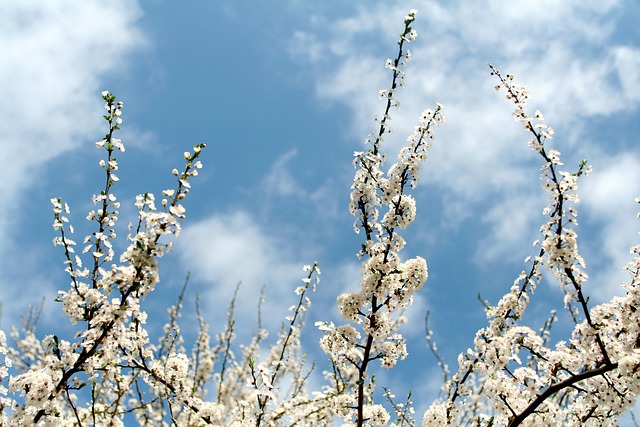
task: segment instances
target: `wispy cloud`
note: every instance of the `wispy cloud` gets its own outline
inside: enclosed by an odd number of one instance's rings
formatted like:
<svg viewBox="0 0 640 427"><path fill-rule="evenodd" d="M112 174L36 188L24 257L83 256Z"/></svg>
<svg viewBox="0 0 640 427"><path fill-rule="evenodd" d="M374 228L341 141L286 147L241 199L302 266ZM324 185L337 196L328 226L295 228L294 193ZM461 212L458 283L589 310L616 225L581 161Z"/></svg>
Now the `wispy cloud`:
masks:
<svg viewBox="0 0 640 427"><path fill-rule="evenodd" d="M296 178L288 169L288 164L296 157L297 150L294 148L281 155L271 167L267 176L263 179L262 186L271 195L282 197L302 197L306 194L298 183Z"/></svg>

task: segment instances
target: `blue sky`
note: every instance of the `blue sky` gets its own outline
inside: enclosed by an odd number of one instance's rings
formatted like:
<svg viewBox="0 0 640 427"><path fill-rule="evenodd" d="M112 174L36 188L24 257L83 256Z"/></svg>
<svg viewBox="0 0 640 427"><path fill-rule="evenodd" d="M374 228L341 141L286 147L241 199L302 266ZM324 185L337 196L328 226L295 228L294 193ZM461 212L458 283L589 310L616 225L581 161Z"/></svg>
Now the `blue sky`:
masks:
<svg viewBox="0 0 640 427"><path fill-rule="evenodd" d="M394 51L405 13L416 7L418 39L410 46L414 58L407 70L407 88L398 94L402 108L392 116L393 136L386 141L390 160L412 130L420 111L442 102L448 122L440 129L417 190L418 218L407 232L406 256L425 256L431 276L408 315L409 359L392 372L391 382L400 396L404 387L414 389L421 408L435 392L438 371L424 346L424 315L429 309L436 339L450 364L468 345L485 318L476 294L495 302L524 267L523 258L532 253L546 197L539 187L539 160L526 146L527 136L511 118L512 107L498 91L486 63L513 74L533 92L532 111L539 108L555 131L554 141L570 171L585 157L593 167L593 174L581 181L580 245L587 262L591 300L598 303L618 293L630 246L638 241L635 198L640 192L639 113L640 95L640 4L632 0L570 1L430 1L308 2L193 1L188 4L163 0L92 2L50 1L45 3L5 1L0 14L0 78L4 90L0 102L0 197L4 204L0 222L0 298L3 302L2 328L16 322L29 305L47 297L41 333L49 327L67 327L53 300L56 290L67 285L59 247L54 249L50 197L61 196L70 204L78 236L88 231L82 223L101 178L95 142L105 133L100 92L107 88L125 102L122 138L128 150L119 158L121 179L115 191L122 203L122 237L134 215L133 196L148 191L158 193L171 184L171 169L181 164L182 152L199 142L207 143L201 175L194 180L182 237L161 264L162 284L148 307L160 328L166 306L173 302L188 271L192 278L186 307L198 292L212 331L217 331L236 283L242 282L238 312L245 336L253 331L259 289L266 284L265 323L276 328L291 302L304 265L318 260L324 274L310 316L312 320L336 320L335 296L358 285L359 266L356 254L360 244L347 209L352 175L352 154L374 127L373 116L383 113L377 90L387 87L390 77L383 63ZM562 296L552 280L538 290L539 302L531 307L527 322L539 326L551 307L561 307ZM309 352L320 335L310 327Z"/></svg>

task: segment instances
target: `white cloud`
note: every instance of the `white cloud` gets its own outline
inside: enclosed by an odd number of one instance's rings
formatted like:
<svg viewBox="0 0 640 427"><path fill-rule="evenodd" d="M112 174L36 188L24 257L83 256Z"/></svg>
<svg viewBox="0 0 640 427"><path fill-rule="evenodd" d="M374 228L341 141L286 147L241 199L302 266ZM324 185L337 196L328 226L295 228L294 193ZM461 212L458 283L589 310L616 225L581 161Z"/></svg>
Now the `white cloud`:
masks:
<svg viewBox="0 0 640 427"><path fill-rule="evenodd" d="M316 35L299 31L295 31L292 37L292 40L289 45L289 50L291 54L299 59L301 59L313 62L319 61L322 57L324 53L322 43L319 42Z"/></svg>
<svg viewBox="0 0 640 427"><path fill-rule="evenodd" d="M206 289L199 289L208 320L213 324L219 325L226 315L226 307L231 300L237 284L241 283L236 306L237 318L243 323L239 330L244 334L250 334L255 328L257 320L256 309L261 289L264 285L268 303L263 308L262 319L264 326L271 330L276 329L287 314L287 309L295 300L294 289L301 284L300 280L305 274L302 270L304 262L296 259L296 255L289 252L289 247L274 234L262 228L249 213L241 211L215 215L186 227L176 245L182 265L189 269L194 278L207 285Z"/></svg>
<svg viewBox="0 0 640 427"><path fill-rule="evenodd" d="M614 61L620 82L622 86L623 93L629 104L640 102L640 49L629 46L621 46L614 49Z"/></svg>
<svg viewBox="0 0 640 427"><path fill-rule="evenodd" d="M484 216L483 220L493 232L487 235L479 242L475 255L477 262L494 264L498 261L513 262L523 261L525 257L532 255L533 251L530 245L522 245L522 241L531 243L539 237L536 232L540 224L544 219L541 213L544 201L542 197L538 198L523 194L512 198L496 202Z"/></svg>
<svg viewBox="0 0 640 427"><path fill-rule="evenodd" d="M42 4L16 1L4 5L0 35L3 53L0 63L0 77L6 84L0 104L4 119L0 125L2 158L13 160L6 165L0 189L4 194L28 179L27 168L57 156L77 145L84 137L96 137L94 133L99 124L95 118L100 106L99 96L100 80L106 73L123 67L126 54L144 44L144 39L134 25L141 13L135 2L117 1L104 3L60 1L53 1Z"/></svg>
<svg viewBox="0 0 640 427"><path fill-rule="evenodd" d="M587 221L599 224L599 232L597 236L589 236L588 240L594 243L587 248L589 256L587 260L590 273L591 294L600 302L622 293L620 286L624 281L628 281L628 274L622 268L632 259L628 248L638 243L638 234L640 224L635 217L640 208L633 200L640 194L640 159L636 153L620 153L612 156L604 156L598 159L594 173L584 180L582 202L588 210L585 214Z"/></svg>

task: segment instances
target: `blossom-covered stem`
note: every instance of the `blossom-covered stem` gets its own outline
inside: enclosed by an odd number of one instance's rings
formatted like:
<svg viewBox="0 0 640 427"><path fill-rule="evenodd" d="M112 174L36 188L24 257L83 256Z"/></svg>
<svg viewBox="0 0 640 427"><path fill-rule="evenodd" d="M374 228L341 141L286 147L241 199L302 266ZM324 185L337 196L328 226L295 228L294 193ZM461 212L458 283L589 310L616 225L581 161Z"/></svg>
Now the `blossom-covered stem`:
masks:
<svg viewBox="0 0 640 427"><path fill-rule="evenodd" d="M299 298L292 315L287 329L287 333L276 361L275 364L276 368L275 368L271 378L272 384L274 383L281 367L288 347L288 344L294 333L299 316L304 312L309 305L310 301L306 294L310 287L315 291L318 278L315 282L311 282L314 275L319 276L321 273L317 261L311 266L307 266L308 276L303 280L304 284L298 288Z"/></svg>
<svg viewBox="0 0 640 427"><path fill-rule="evenodd" d="M409 391L405 403L401 404L397 404L394 400L395 396L391 392L390 390L384 387L384 395L387 399L391 405L395 413L398 418L396 423L392 425L397 427L401 427L407 425L410 427L415 427L415 421L411 415L412 413L412 400L411 402L412 393L413 392Z"/></svg>
<svg viewBox="0 0 640 427"><path fill-rule="evenodd" d="M104 236L108 227L113 227L117 215L117 211L109 212L110 206L115 204L114 209L119 206L111 192L111 188L117 179L113 172L118 169L117 162L113 154L115 150L124 151L124 147L120 139L114 138L114 132L120 129L119 125L123 122L121 117L123 105L121 101L116 103L116 96L106 91L101 93L108 113L102 117L109 123L109 131L102 140L97 143L98 146L105 146L107 153L107 157L106 162L101 161L101 165L105 171L105 185L99 196L93 200L101 201L101 209L99 209L95 218L98 223L98 231L93 233L95 240L93 254L94 263L92 275L92 288L98 287L99 269L101 264L113 258L111 246L107 239L115 237L115 232L112 231L108 236ZM107 242L107 256L105 257L103 245Z"/></svg>
<svg viewBox="0 0 640 427"><path fill-rule="evenodd" d="M433 337L433 332L429 325L429 320L430 312L429 310L425 316L425 338L427 342L427 346L435 358L438 365L442 372L443 380L443 384L447 383L449 379L449 369L446 363L441 355L438 350L438 346Z"/></svg>
<svg viewBox="0 0 640 427"><path fill-rule="evenodd" d="M368 250L369 259L380 257L382 266L388 265L393 257L393 265L396 261L396 250L401 249L403 240L396 232L398 224L392 219L401 217L405 214L406 206L403 199L413 200L404 193L408 184L414 185L418 178L416 165L411 161L403 162L403 155L407 156L407 160L413 158L424 159L429 146L429 140L433 137L432 127L441 121L441 105L433 111L425 112L421 118L423 125L418 126L410 145L404 149L406 154L401 154L401 161L392 167L390 180L379 179L377 185L383 200L387 201L391 200L389 214L383 219L390 218L369 230L366 220L370 215L367 211L371 201L364 198L360 199L358 204L361 212L362 226L366 233L367 242L371 242L371 231L377 229L379 234L378 238L383 245L381 252ZM382 291L385 287L390 275L395 274L393 266L387 274L381 269L372 292L369 295L369 302L370 312L366 314L360 311L359 314L364 317L365 330L376 331L381 326L377 324L378 314L384 311L391 313L399 292L407 292L401 289L386 293ZM356 363L358 372L357 389L357 425L362 426L365 420L364 408L367 385L366 379L368 367L370 362L382 357L382 353L371 353L375 342L374 332L366 335L364 344L360 345L363 352L360 362ZM378 217L375 213L372 218Z"/></svg>
<svg viewBox="0 0 640 427"><path fill-rule="evenodd" d="M185 167L183 172L179 174L178 184L175 194L171 202L171 206L174 207L187 195L191 186L189 185L188 179L193 176L197 176L197 170L202 167L201 161L196 161L200 156L202 151L206 146L206 144L202 143L194 146L193 152L185 152L184 155L186 162ZM174 168L174 175L178 176L176 170Z"/></svg>
<svg viewBox="0 0 640 427"><path fill-rule="evenodd" d="M362 267L362 278L359 291L344 293L338 297L338 309L346 319L360 326L363 334L350 324L336 327L333 323L319 323L325 335L321 341L324 351L330 354L337 372L345 372L335 377L347 378L348 387L354 387L353 403L349 407L354 410L355 425L385 425L389 419L389 414L383 407L372 403L374 385L368 372L372 361L380 360L383 367L390 368L407 355L405 340L398 331L398 322L392 320L412 302L414 292L422 287L427 277L426 261L419 257L401 263L399 253L406 243L398 231L410 225L416 214L415 200L406 191L417 184L422 163L426 158L433 137L433 127L443 122L442 107L438 104L436 109L423 112L419 119L419 124L398 155L398 160L386 173L382 170L386 157L379 148L384 134L391 132L387 125L390 108L400 106L395 99L395 89L403 85L403 69L410 58L409 52L403 53L404 42L413 40L417 34L410 26L415 18L415 10L405 17L405 29L399 42L399 53L395 61L387 60L387 68L394 70L391 88L381 91L380 95L388 100L377 133L373 131L365 142L374 145L365 152L356 152L354 162L356 170L351 196L350 211L356 218L353 229L357 234L363 229L365 237L359 257L366 257ZM380 210L386 206L386 213L380 218Z"/></svg>
<svg viewBox="0 0 640 427"><path fill-rule="evenodd" d="M484 352L480 351L468 365L467 369L464 372L457 380L452 381L449 387L449 398L450 402L455 403L457 399L461 396L460 392L462 387L468 379L474 372L476 365L483 360ZM524 298L528 298L529 288L535 285L539 276L538 270L540 261L544 255L545 251L542 247L533 261L529 273L521 280L521 284L517 294L517 300L520 301ZM506 323L510 319L517 320L522 313L515 313L513 309L507 308L501 320Z"/></svg>
<svg viewBox="0 0 640 427"><path fill-rule="evenodd" d="M416 13L413 9L405 18L404 22L405 26L404 30L398 42L398 54L393 61L388 60L387 67L393 70L393 74L390 89L381 92L380 95L384 95L387 100L384 113L380 121L379 129L373 144L373 153L377 154L379 150L379 144L387 130L386 124L390 117L390 111L392 107L399 107L398 101L394 99L395 92L399 86L404 86L404 71L399 67L406 64L401 63L403 58L410 59L410 53L403 51L404 43L412 41L415 37L415 31L410 27L415 19Z"/></svg>
<svg viewBox="0 0 640 427"><path fill-rule="evenodd" d="M556 217L554 234L558 237L555 244L556 250L561 250L565 240L563 232L564 228L566 192L555 166L560 163L555 152L552 156L547 151L544 144L545 140L551 138L553 131L545 125L539 124L535 125L531 117L527 115L523 107L528 97L528 92L519 91L513 84L513 76L509 75L505 78L493 65L489 64L492 74L496 75L512 100L517 107L514 113L516 119L524 123L525 129L531 133L535 141L532 145L544 159L550 175L550 179L555 187L555 193L557 200L554 210L550 213L550 217ZM581 306L583 315L588 324L595 331L595 338L605 362L607 365L611 363L602 339L590 316L588 305L580 283L575 276L572 265L566 265L562 270L576 292L576 297ZM576 178L584 173L586 162L583 161L578 172L572 175ZM539 112L533 117L540 120L542 116ZM567 261L559 260L565 263Z"/></svg>
<svg viewBox="0 0 640 427"><path fill-rule="evenodd" d="M373 335L369 334L366 338L366 343L364 346L364 352L361 363L358 367L357 394L357 426L359 427L363 426L366 419L364 415L365 397L366 374L369 362L373 360L371 356L371 350L374 340ZM375 328L375 324L373 322L373 318L369 317L366 321L368 321L371 328ZM372 306L375 306L376 298L372 297ZM374 313L378 310L372 312Z"/></svg>
<svg viewBox="0 0 640 427"><path fill-rule="evenodd" d="M89 349L83 348L75 364L63 373L62 377L55 387L54 392L49 395L47 399L51 400L55 399L59 393L66 389L68 383L73 375L83 371L84 364L95 354L99 346L111 330L116 321L112 320L103 330L101 334ZM33 418L34 422L36 425L39 421L46 413L45 409L40 409Z"/></svg>
<svg viewBox="0 0 640 427"><path fill-rule="evenodd" d="M53 204L54 218L53 229L59 230L60 236L55 238L54 244L63 246L64 250L64 255L66 259L65 264L67 264L66 270L71 278L74 288L78 291L78 284L76 268L76 263L72 258L71 254L75 252L73 248L74 242L67 237L64 225L68 220L65 214L69 214L69 208L67 204L62 202L62 198L52 198L51 203Z"/></svg>
<svg viewBox="0 0 640 427"><path fill-rule="evenodd" d="M293 315L290 316L286 334L280 345L280 349L276 357L271 363L274 367L269 380L269 385L273 387L279 374L283 368L285 356L289 349L288 345L294 334L298 336L300 328L298 320L299 316L304 312L309 305L310 301L306 294L310 287L314 292L319 279L318 277L321 273L316 261L312 266L305 266L305 270L308 271L307 277L303 279L304 284L296 289L296 293L299 294L299 299L293 310ZM260 427L264 418L266 406L271 397L267 394L258 397L258 401L259 413L256 422L256 427ZM313 275L316 274L316 281L312 282Z"/></svg>
<svg viewBox="0 0 640 427"><path fill-rule="evenodd" d="M96 354L97 350L103 342L111 333L114 326L120 319L117 315L114 319L110 320L108 324L103 327L98 337L94 341L89 348L82 346L82 350L78 356L76 361L73 366L63 372L62 378L60 379L55 388L53 393L49 395L48 399L51 400L55 399L58 394L67 388L68 383L73 376L78 373L84 371L84 366L87 361ZM137 288L136 286L131 286L121 298L121 307L125 303L127 299ZM34 423L37 423L41 417L45 415L45 411L42 409L34 416Z"/></svg>
<svg viewBox="0 0 640 427"><path fill-rule="evenodd" d="M82 426L82 422L75 404L74 404L73 400L70 395L68 387L66 390L65 388L65 398L67 402L71 408L77 422L79 426ZM94 420L94 425L96 425L95 418Z"/></svg>
<svg viewBox="0 0 640 427"><path fill-rule="evenodd" d="M595 332L595 339L603 357L605 366L613 365L610 359L606 348L597 327L592 320L590 314L586 299L582 290L582 286L577 281L571 269L565 267L564 272L574 286L577 293L577 298L581 306L587 323Z"/></svg>
<svg viewBox="0 0 640 427"><path fill-rule="evenodd" d="M513 417L507 427L515 427L519 426L545 402L549 398L560 391L566 388L571 387L576 383L596 376L602 375L615 369L617 369L618 365L617 363L608 363L593 369L583 371L579 373L573 374L565 380L553 384L548 387L541 393L521 412Z"/></svg>
<svg viewBox="0 0 640 427"><path fill-rule="evenodd" d="M179 392L175 384L174 384L169 380L158 374L155 370L150 367L145 363L144 359L143 359L133 367L142 371L143 371L168 390L175 395L179 395ZM195 404L189 399L185 397L182 401L190 410L197 414L201 411L201 408ZM208 424L212 424L216 421L207 416L200 416L201 419Z"/></svg>
<svg viewBox="0 0 640 427"><path fill-rule="evenodd" d="M163 339L163 344L157 352L157 357L161 357L167 354L172 350L165 345L170 341L172 342L175 340L170 340L171 334L178 329L178 318L180 317L183 304L184 296L186 292L190 277L190 273L187 274L181 290L178 296L176 303L168 309L169 316L168 323L164 326L165 332Z"/></svg>
<svg viewBox="0 0 640 427"><path fill-rule="evenodd" d="M378 158L380 141L382 141L385 133L390 133L391 131L387 124L390 119L390 111L392 107L399 108L399 102L394 97L396 90L400 87L404 87L404 69L411 57L410 52L403 50L405 42L409 42L415 39L416 33L411 26L415 19L416 11L412 10L405 18L404 24L405 26L398 42L398 54L394 60L388 59L385 66L393 71L391 85L389 89L380 90L379 96L386 98L386 103L383 116L379 121L378 131L370 134L374 141L369 138L364 142L372 144L372 157L370 160L363 156L359 159L361 167L368 173L365 182L371 179L376 179L376 167L375 163ZM372 239L373 226L370 222L369 201L361 197L357 202L358 209L361 213L362 229L364 230L367 241Z"/></svg>
<svg viewBox="0 0 640 427"><path fill-rule="evenodd" d="M217 402L220 403L223 392L223 387L227 365L227 363L231 355L231 346L234 333L235 320L234 317L235 304L237 299L237 295L239 290L240 284L235 287L234 293L228 308L227 315L227 321L225 329L221 335L220 345L224 347L222 350L223 355L219 377L217 391Z"/></svg>
<svg viewBox="0 0 640 427"><path fill-rule="evenodd" d="M193 367L193 372L192 385L193 383L192 397L195 396L196 391L202 388L212 374L211 370L213 366L213 362L209 342L208 324L204 319L200 310L199 297L200 296L196 295L195 309L196 313L196 317L199 327L198 335L190 362ZM207 362L201 367L203 361Z"/></svg>

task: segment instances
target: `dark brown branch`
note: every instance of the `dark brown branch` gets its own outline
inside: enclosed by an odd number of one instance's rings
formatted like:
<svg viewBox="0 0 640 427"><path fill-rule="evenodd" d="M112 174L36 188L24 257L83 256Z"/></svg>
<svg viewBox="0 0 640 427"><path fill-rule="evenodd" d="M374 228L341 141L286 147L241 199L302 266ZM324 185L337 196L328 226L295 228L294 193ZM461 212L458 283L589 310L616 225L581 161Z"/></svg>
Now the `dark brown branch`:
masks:
<svg viewBox="0 0 640 427"><path fill-rule="evenodd" d="M610 372L618 367L618 363L605 363L599 367L581 372L570 377L565 380L550 386L536 397L534 401L530 403L526 409L514 418L510 420L508 427L515 427L521 425L524 420L536 411L539 406L550 397L554 394L580 381Z"/></svg>

